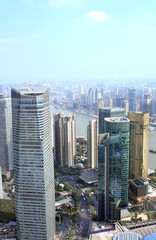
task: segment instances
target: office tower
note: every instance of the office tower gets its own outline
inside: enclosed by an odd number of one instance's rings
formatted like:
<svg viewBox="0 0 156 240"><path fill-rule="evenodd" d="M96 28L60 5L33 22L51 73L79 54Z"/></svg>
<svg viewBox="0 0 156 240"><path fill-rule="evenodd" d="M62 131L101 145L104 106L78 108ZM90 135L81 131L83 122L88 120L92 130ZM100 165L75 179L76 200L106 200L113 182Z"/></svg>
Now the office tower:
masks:
<svg viewBox="0 0 156 240"><path fill-rule="evenodd" d="M120 210L128 205L128 183L129 161L129 120L124 117L116 117L111 118L105 118L104 129L105 134L99 134L98 153L98 215L99 221L111 222L120 220L121 216L120 214Z"/></svg>
<svg viewBox="0 0 156 240"><path fill-rule="evenodd" d="M145 112L135 112L137 113L128 112L128 117L130 121L130 149L129 168L129 178L131 179L135 179L139 177L143 177L143 178L147 179L148 158L148 152L149 132L149 113Z"/></svg>
<svg viewBox="0 0 156 240"><path fill-rule="evenodd" d="M92 168L97 168L98 166L98 130L99 132L98 127L98 120L91 120L90 119L89 124L87 128L87 147L88 161L88 165Z"/></svg>
<svg viewBox="0 0 156 240"><path fill-rule="evenodd" d="M13 88L11 92L12 100L12 111L13 133L13 154L14 166L15 188L15 206L17 226L17 240L51 240L54 238L55 228L55 201L54 178L54 173L53 158L52 145L51 122L50 110L49 93L48 88L37 86L20 88Z"/></svg>
<svg viewBox="0 0 156 240"><path fill-rule="evenodd" d="M88 103L91 108L92 106L95 102L95 92L91 87L88 92Z"/></svg>
<svg viewBox="0 0 156 240"><path fill-rule="evenodd" d="M125 109L123 108L100 108L99 111L99 134L104 133L104 118L113 117L124 117L125 115Z"/></svg>
<svg viewBox="0 0 156 240"><path fill-rule="evenodd" d="M2 174L1 165L0 168L0 199L3 199L3 191L2 178Z"/></svg>
<svg viewBox="0 0 156 240"><path fill-rule="evenodd" d="M55 153L56 161L60 163L62 167L63 166L67 166L69 167L74 166L74 158L76 150L76 125L75 116L72 114L67 114L58 113L54 114L54 119L55 139Z"/></svg>
<svg viewBox="0 0 156 240"><path fill-rule="evenodd" d="M2 171L8 171L13 169L13 165L12 148L12 126L11 107L11 98L7 98L2 95L0 95L0 157L0 165L2 169Z"/></svg>
<svg viewBox="0 0 156 240"><path fill-rule="evenodd" d="M128 92L129 107L129 112L136 112L137 108L137 93L135 88L130 88Z"/></svg>

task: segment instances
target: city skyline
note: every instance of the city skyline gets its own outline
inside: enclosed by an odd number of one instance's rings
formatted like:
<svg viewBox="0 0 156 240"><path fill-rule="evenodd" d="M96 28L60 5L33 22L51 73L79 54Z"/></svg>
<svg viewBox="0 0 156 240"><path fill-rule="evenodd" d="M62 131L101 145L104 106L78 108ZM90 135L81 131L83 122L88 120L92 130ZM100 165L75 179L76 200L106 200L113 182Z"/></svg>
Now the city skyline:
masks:
<svg viewBox="0 0 156 240"><path fill-rule="evenodd" d="M0 37L0 59L1 69L0 78L2 82L9 82L9 83L25 81L41 81L77 79L84 80L96 80L106 78L155 78L155 59L156 51L155 47L156 31L156 18L155 14L156 4L154 0L147 1L135 0L129 2L121 0L117 2L99 0L98 2L91 0L47 0L43 1L29 0L19 0L11 1L7 0L1 2L0 15L0 26L1 30Z"/></svg>

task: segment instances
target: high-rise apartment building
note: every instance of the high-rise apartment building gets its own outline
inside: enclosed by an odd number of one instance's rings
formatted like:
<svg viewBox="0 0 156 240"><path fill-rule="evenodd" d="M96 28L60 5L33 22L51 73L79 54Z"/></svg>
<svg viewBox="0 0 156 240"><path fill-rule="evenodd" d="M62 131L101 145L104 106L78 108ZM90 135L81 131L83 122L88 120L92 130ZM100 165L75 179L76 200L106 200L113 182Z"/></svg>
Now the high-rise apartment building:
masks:
<svg viewBox="0 0 156 240"><path fill-rule="evenodd" d="M130 121L130 149L129 168L129 175L130 179L137 179L138 177L142 177L146 179L147 179L148 158L148 152L149 132L149 113L145 112L135 112L137 113L128 112L128 117Z"/></svg>
<svg viewBox="0 0 156 240"><path fill-rule="evenodd" d="M0 165L2 169L2 171L8 171L13 169L13 165L12 148L12 126L11 107L11 98L4 97L3 95L0 95Z"/></svg>
<svg viewBox="0 0 156 240"><path fill-rule="evenodd" d="M104 127L104 134L99 134L98 153L98 215L99 221L111 222L120 220L121 216L120 212L122 208L127 207L128 203L128 184L129 162L129 120L124 117L114 117L112 118L105 118Z"/></svg>
<svg viewBox="0 0 156 240"><path fill-rule="evenodd" d="M98 127L98 120L91 120L90 119L89 124L87 128L87 147L88 161L88 165L92 168L97 168L98 166L98 130L99 132Z"/></svg>
<svg viewBox="0 0 156 240"><path fill-rule="evenodd" d="M11 92L12 100L12 112L13 134L13 154L14 166L15 188L15 206L17 226L17 240L51 240L54 238L55 228L55 201L54 178L54 172L53 159L52 144L51 121L49 95L49 89L37 86L30 87L20 88L13 88Z"/></svg>
<svg viewBox="0 0 156 240"><path fill-rule="evenodd" d="M72 114L67 114L58 113L54 114L54 119L55 139L55 155L56 161L60 163L62 167L63 166L67 166L69 167L74 166L74 158L76 150L76 125L75 116Z"/></svg>
<svg viewBox="0 0 156 240"><path fill-rule="evenodd" d="M105 133L104 132L104 118L113 117L124 117L125 115L125 109L123 108L99 108L99 134Z"/></svg>

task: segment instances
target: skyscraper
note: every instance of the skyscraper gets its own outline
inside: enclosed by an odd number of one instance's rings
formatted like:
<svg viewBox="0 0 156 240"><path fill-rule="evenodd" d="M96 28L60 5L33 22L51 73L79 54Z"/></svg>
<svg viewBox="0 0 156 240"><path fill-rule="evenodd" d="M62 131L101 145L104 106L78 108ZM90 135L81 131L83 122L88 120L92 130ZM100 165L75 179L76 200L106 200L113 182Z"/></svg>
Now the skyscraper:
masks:
<svg viewBox="0 0 156 240"><path fill-rule="evenodd" d="M98 166L98 120L91 120L90 119L89 124L87 128L87 145L88 161L88 166L89 164L91 168L97 168Z"/></svg>
<svg viewBox="0 0 156 240"><path fill-rule="evenodd" d="M0 168L0 199L3 199L3 189L2 180L2 176L1 165Z"/></svg>
<svg viewBox="0 0 156 240"><path fill-rule="evenodd" d="M62 166L67 166L69 167L74 166L74 158L76 150L76 127L75 116L71 114L67 114L58 113L54 114L54 119L55 139L55 153L56 161L58 161L61 165Z"/></svg>
<svg viewBox="0 0 156 240"><path fill-rule="evenodd" d="M116 117L118 118L112 117L114 118L105 118L104 129L105 134L100 134L99 138L98 151L98 216L100 221L111 222L115 221L120 220L120 212L121 208L127 207L128 203L128 183L129 161L129 119L121 117ZM105 135L108 133L110 135Z"/></svg>
<svg viewBox="0 0 156 240"><path fill-rule="evenodd" d="M13 88L11 92L12 100L12 111L13 133L13 152L14 166L15 188L15 206L17 225L17 240L53 240L55 229L55 201L54 178L53 156L52 147L51 122L50 112L49 93L48 88L37 87L19 88Z"/></svg>
<svg viewBox="0 0 156 240"><path fill-rule="evenodd" d="M113 117L124 117L125 115L125 109L123 108L99 108L99 134L105 133L104 132L104 118Z"/></svg>
<svg viewBox="0 0 156 240"><path fill-rule="evenodd" d="M140 177L147 179L148 158L148 152L149 132L149 113L145 112L135 112L137 113L128 112L128 117L130 121L130 149L129 168L129 175L130 179L132 179Z"/></svg>
<svg viewBox="0 0 156 240"><path fill-rule="evenodd" d="M12 148L12 126L11 107L11 98L4 97L3 95L0 95L0 165L2 169L2 171L8 171L13 169L13 165Z"/></svg>
<svg viewBox="0 0 156 240"><path fill-rule="evenodd" d="M137 108L137 93L135 88L130 88L128 92L129 107L129 112L136 112Z"/></svg>

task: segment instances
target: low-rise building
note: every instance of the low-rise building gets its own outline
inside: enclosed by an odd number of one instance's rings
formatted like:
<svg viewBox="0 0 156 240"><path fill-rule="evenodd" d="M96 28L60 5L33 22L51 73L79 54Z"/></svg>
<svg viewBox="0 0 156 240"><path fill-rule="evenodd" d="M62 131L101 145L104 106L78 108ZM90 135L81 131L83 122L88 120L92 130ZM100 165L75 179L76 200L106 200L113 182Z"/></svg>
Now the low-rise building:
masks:
<svg viewBox="0 0 156 240"><path fill-rule="evenodd" d="M137 179L135 179L129 180L129 195L130 199L135 200L133 201L143 202L143 199L147 196L148 192L148 180L147 182L144 178L140 177Z"/></svg>

